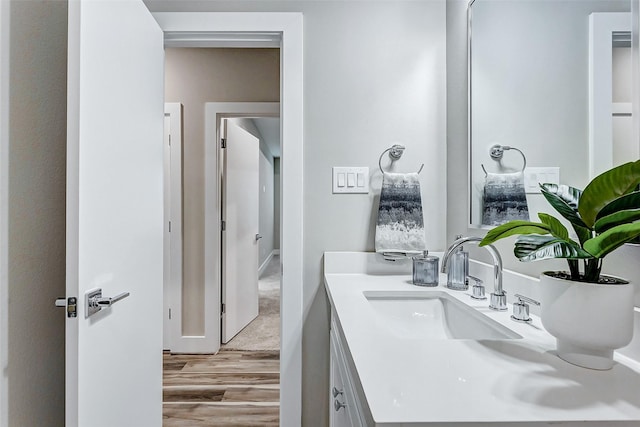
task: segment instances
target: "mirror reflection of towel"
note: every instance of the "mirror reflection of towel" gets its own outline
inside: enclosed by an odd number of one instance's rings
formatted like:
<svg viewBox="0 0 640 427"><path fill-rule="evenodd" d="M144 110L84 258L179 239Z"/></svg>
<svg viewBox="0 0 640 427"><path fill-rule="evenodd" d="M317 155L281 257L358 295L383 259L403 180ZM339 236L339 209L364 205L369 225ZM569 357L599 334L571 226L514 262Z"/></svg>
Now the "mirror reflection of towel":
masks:
<svg viewBox="0 0 640 427"><path fill-rule="evenodd" d="M424 251L426 246L425 241L423 215L419 178L417 173L384 173L379 205L375 239L376 252L385 254L410 255L420 254Z"/></svg>
<svg viewBox="0 0 640 427"><path fill-rule="evenodd" d="M511 220L529 220L529 215L528 208L524 186L524 176L522 171L512 173L487 173L485 180L483 198L483 209L482 224L492 226L500 225Z"/></svg>

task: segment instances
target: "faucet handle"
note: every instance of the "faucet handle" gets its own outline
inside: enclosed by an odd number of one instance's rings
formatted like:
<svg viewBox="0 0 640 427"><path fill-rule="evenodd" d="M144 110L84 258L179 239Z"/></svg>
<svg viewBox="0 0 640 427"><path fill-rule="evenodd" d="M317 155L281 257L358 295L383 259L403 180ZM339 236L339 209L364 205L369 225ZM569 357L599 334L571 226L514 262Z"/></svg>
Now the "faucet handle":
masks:
<svg viewBox="0 0 640 427"><path fill-rule="evenodd" d="M490 294L490 301L489 308L498 311L505 311L508 309L507 304L507 298L506 291L503 290L501 294L494 292Z"/></svg>
<svg viewBox="0 0 640 427"><path fill-rule="evenodd" d="M469 275L468 274L467 278L475 283L472 287L472 291L471 298L479 300L486 300L485 292L485 288L482 280L476 277Z"/></svg>
<svg viewBox="0 0 640 427"><path fill-rule="evenodd" d="M533 300L534 299L518 294L513 295L518 299L513 305L513 315L511 316L512 320L519 322L528 323L532 321L531 317L529 315L529 304L540 305L540 302Z"/></svg>

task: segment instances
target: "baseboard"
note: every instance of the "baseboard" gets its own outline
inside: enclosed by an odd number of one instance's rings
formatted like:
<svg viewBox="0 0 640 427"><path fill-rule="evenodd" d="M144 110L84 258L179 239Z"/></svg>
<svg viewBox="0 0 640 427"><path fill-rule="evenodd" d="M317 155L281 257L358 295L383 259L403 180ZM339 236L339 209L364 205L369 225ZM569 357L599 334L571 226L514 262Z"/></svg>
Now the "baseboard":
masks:
<svg viewBox="0 0 640 427"><path fill-rule="evenodd" d="M269 263L272 259L274 255L279 255L279 250L273 250L267 257L263 263L260 266L258 270L258 277L260 277L266 268Z"/></svg>

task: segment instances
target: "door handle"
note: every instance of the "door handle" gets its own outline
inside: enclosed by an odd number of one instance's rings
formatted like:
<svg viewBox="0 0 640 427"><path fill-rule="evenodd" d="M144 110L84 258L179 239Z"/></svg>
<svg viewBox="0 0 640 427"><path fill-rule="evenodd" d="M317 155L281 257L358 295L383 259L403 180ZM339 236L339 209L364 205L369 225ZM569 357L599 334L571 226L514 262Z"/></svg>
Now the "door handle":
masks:
<svg viewBox="0 0 640 427"><path fill-rule="evenodd" d="M102 297L98 299L95 300L95 302L98 306L103 307L110 307L117 302L131 295L130 294L129 292L125 292L111 298L109 297Z"/></svg>
<svg viewBox="0 0 640 427"><path fill-rule="evenodd" d="M124 292L114 297L103 297L101 288L87 292L85 295L85 319L105 308L110 307L117 302L131 295L129 292Z"/></svg>
<svg viewBox="0 0 640 427"><path fill-rule="evenodd" d="M261 239L263 237L259 234L256 234L255 236L255 240L257 241Z"/></svg>

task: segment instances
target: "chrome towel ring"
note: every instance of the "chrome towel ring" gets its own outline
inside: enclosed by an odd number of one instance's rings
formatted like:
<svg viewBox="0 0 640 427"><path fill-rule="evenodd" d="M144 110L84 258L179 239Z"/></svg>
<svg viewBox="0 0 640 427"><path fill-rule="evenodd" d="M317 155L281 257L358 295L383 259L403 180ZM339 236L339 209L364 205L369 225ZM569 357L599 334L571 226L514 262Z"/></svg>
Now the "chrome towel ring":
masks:
<svg viewBox="0 0 640 427"><path fill-rule="evenodd" d="M523 166L521 171L524 172L527 162L526 158L523 152L519 149L515 147L508 146L504 145L496 144L491 147L489 152L490 156L493 160L500 161L504 155L504 151L510 150L514 150L519 152L523 159ZM482 169L486 177L487 172L483 164L481 164Z"/></svg>
<svg viewBox="0 0 640 427"><path fill-rule="evenodd" d="M388 173L382 169L381 161L385 153L389 152L389 157L391 158L392 162L400 159L405 149L403 145L395 144L387 149L383 151L379 158L379 168L383 174ZM424 162L420 167L417 173L419 174L422 170L424 166Z"/></svg>

